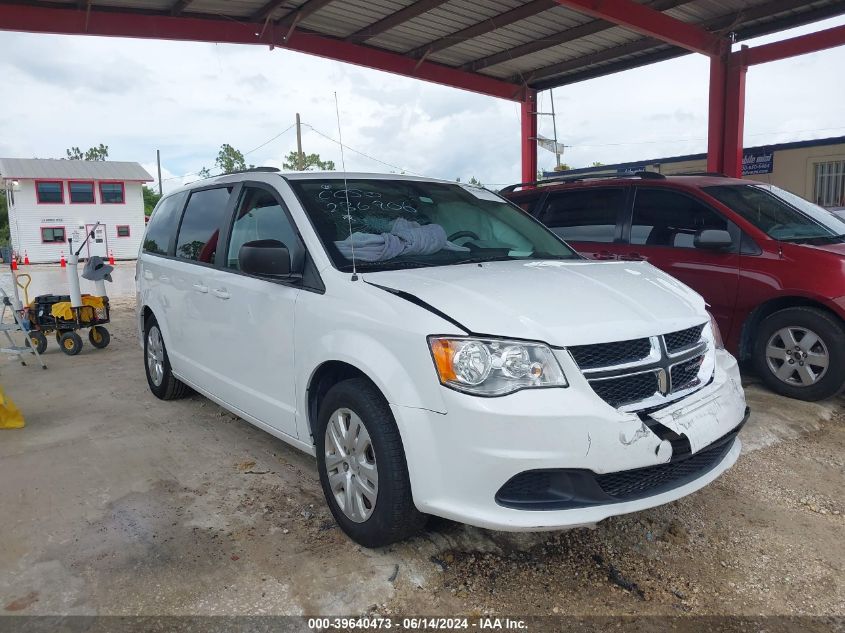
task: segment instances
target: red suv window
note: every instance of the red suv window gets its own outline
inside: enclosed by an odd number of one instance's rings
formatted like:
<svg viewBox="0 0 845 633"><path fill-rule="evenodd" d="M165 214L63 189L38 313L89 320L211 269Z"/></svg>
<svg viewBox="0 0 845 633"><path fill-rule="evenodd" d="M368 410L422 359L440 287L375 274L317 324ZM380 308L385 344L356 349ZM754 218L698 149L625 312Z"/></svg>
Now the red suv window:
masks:
<svg viewBox="0 0 845 633"><path fill-rule="evenodd" d="M545 208L540 218L542 222L563 239L568 241L610 243L617 238L617 227L621 213L625 208L626 191L622 188L590 188L581 190L556 192L550 194Z"/></svg>
<svg viewBox="0 0 845 633"><path fill-rule="evenodd" d="M634 204L630 240L631 244L655 246L694 248L694 238L697 233L705 229L729 230L727 220L702 203L690 196L667 189L659 189L637 188Z"/></svg>

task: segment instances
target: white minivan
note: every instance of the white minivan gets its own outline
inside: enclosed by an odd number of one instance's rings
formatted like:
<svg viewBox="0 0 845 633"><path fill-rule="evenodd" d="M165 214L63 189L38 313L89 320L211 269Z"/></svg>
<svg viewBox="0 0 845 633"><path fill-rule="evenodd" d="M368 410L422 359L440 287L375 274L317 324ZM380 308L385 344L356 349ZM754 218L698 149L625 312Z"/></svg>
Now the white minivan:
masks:
<svg viewBox="0 0 845 633"><path fill-rule="evenodd" d="M531 216L487 189L409 176L329 173L283 174L264 168L199 181L164 197L154 211L144 239L137 270L138 321L150 390L161 399L179 398L192 389L284 441L316 456L321 484L333 516L349 537L366 546L380 546L414 534L430 514L497 530L543 530L593 524L605 518L667 503L702 488L733 464L741 451L738 433L748 414L735 359L722 348L720 336L699 294L645 262L598 262L585 260Z"/></svg>

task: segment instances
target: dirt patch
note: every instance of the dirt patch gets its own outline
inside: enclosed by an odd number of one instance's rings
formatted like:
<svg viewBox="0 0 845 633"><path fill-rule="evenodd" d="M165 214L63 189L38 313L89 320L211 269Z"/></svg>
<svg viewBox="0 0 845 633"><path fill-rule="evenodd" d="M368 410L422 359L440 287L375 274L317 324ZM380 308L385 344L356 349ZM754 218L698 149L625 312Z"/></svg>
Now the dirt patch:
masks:
<svg viewBox="0 0 845 633"><path fill-rule="evenodd" d="M845 427L839 402L812 405L779 399L752 387L754 414L742 437L752 440L734 468L703 490L675 503L603 522L594 529L534 534L490 532L434 518L421 536L379 551L357 547L337 528L323 500L313 459L250 425L198 395L176 402L157 401L147 390L131 300L113 301L112 344L104 351L86 345L79 357L65 357L52 342L47 354L48 372L0 360L3 385L26 415L26 429L3 432L0 447L0 531L5 535L0 554L0 603L7 612L49 614L405 614L638 615L661 614L845 614L844 482Z"/></svg>

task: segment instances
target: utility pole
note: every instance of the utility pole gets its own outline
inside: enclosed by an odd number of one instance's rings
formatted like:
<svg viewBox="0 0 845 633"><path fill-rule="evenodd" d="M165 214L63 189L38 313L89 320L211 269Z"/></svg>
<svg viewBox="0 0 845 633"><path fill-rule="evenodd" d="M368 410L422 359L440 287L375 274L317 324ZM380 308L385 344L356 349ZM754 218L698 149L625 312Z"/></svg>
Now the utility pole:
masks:
<svg viewBox="0 0 845 633"><path fill-rule="evenodd" d="M300 114L296 112L296 128L297 150L297 159L296 163L297 171L304 171L304 155L302 149L301 126L300 118Z"/></svg>
<svg viewBox="0 0 845 633"><path fill-rule="evenodd" d="M162 188L161 165L160 150L156 149L157 157L157 162L158 184L159 191L160 197L163 193Z"/></svg>
<svg viewBox="0 0 845 633"><path fill-rule="evenodd" d="M561 164L561 154L557 152L558 144L558 140L556 122L555 105L554 101L553 90L550 88L551 112L553 123L553 131L555 147L556 160L555 169L557 169Z"/></svg>

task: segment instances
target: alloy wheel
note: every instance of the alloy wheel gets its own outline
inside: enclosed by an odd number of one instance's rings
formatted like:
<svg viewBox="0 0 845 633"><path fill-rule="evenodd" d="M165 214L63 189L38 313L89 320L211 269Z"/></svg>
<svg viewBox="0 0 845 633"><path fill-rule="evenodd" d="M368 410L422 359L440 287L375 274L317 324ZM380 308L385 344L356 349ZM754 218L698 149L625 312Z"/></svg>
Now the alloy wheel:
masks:
<svg viewBox="0 0 845 633"><path fill-rule="evenodd" d="M160 331L157 325L152 325L149 330L147 337L147 365L149 372L150 379L157 388L162 384L164 374L164 347Z"/></svg>
<svg viewBox="0 0 845 633"><path fill-rule="evenodd" d="M826 374L829 364L829 353L824 341L813 331L803 327L790 326L779 329L770 337L765 350L767 364L771 372L780 380L792 386L806 387L815 384Z"/></svg>
<svg viewBox="0 0 845 633"><path fill-rule="evenodd" d="M356 413L346 408L340 408L331 415L325 431L325 462L329 485L339 508L351 520L357 523L362 523L370 517L376 505L378 493L378 472L375 455L371 439L365 425Z"/></svg>

